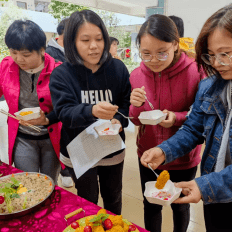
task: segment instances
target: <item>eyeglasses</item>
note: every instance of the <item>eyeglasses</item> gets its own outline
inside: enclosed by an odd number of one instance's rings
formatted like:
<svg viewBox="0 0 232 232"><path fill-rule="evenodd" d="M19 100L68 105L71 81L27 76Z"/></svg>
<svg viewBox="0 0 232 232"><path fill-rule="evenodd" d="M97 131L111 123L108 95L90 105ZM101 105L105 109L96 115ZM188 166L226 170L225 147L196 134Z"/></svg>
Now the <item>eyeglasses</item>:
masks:
<svg viewBox="0 0 232 232"><path fill-rule="evenodd" d="M223 53L219 53L214 56L212 56L208 54L203 54L202 53L201 58L206 64L211 65L213 65L215 61L215 58L221 65L226 66L230 65L232 56L227 55L229 54Z"/></svg>
<svg viewBox="0 0 232 232"><path fill-rule="evenodd" d="M152 57L157 57L155 58L161 61L166 61L168 57L169 53L165 52L161 52L154 55L148 54L139 53L141 59L145 62L149 62L154 58Z"/></svg>

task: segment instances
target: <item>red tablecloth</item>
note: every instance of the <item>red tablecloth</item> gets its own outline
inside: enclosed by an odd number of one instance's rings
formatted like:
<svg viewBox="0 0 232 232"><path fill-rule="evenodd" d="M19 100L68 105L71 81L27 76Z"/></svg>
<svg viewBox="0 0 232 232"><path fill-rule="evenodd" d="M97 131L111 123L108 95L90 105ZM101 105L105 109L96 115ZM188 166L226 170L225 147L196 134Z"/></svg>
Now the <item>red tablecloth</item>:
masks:
<svg viewBox="0 0 232 232"><path fill-rule="evenodd" d="M2 220L0 222L0 232L62 232L67 226L64 216L69 213L79 208L83 208L86 212L86 216L96 214L100 208L100 207L80 197L57 186L56 186L52 196L46 203L46 205L42 206L39 210L24 216L14 219L6 221ZM0 174L3 174L2 177L13 173L18 173L22 171L13 167L3 163L0 167ZM83 212L67 220L69 225L74 221L84 216ZM148 231L137 226L140 232L146 232Z"/></svg>

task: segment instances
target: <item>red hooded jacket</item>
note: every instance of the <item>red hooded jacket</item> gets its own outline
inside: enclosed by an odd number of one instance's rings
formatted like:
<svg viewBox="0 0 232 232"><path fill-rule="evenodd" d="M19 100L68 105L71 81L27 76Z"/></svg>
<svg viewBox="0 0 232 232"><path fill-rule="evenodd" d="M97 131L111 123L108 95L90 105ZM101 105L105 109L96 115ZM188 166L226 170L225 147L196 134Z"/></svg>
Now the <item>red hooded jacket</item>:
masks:
<svg viewBox="0 0 232 232"><path fill-rule="evenodd" d="M159 125L142 125L138 118L141 112L146 111L150 111L151 109L147 101L140 107L130 106L130 116L135 118L131 120L135 125L139 126L139 130L137 138L138 154L141 158L143 152L160 144L175 134L178 129L179 129L186 119L186 115L194 101L198 88L198 84L205 76L204 72L200 73L198 72L197 65L194 59L191 59L183 52L177 63L173 66L158 73L152 71L142 62L140 66L131 73L130 79L132 90L144 86L148 100L153 104L154 108L162 111L165 109L175 112L176 118L175 124L169 128L165 128ZM160 165L157 169L166 170L179 170L188 169L197 166L200 162L200 158L201 146L198 146L188 154L181 158L179 158L173 162L166 165Z"/></svg>

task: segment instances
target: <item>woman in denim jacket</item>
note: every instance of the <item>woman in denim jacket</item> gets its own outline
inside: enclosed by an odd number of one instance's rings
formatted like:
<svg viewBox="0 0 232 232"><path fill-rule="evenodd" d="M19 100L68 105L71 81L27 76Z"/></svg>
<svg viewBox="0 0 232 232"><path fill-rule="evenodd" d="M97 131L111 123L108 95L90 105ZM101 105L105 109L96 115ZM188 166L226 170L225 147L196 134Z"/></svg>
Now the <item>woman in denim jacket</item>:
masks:
<svg viewBox="0 0 232 232"><path fill-rule="evenodd" d="M186 196L176 200L175 203L197 203L202 199L204 203L204 213L206 228L207 232L221 232L232 231L231 217L232 199L232 164L231 158L232 152L232 129L231 125L232 109L231 95L232 91L232 3L213 14L205 23L198 38L196 45L196 49L198 68L203 67L210 77L206 78L200 83L198 92L196 96L195 101L188 115L188 119L174 136L156 147L148 150L144 152L141 158L141 162L146 168L148 163L155 169L162 163L166 164L172 162L176 159L185 155L197 146L205 141L206 145L202 159L201 166L201 177L189 182L180 182L175 186L182 188L182 193Z"/></svg>

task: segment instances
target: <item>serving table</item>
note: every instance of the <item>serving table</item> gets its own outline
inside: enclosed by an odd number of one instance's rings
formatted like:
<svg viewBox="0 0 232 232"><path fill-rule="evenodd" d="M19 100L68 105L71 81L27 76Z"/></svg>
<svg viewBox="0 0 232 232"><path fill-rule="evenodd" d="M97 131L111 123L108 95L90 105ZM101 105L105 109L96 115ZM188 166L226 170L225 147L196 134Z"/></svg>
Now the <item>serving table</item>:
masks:
<svg viewBox="0 0 232 232"><path fill-rule="evenodd" d="M85 216L94 215L102 208L58 186L56 186L51 196L44 204L40 209L24 216L15 219L9 220L0 220L0 232L61 232L70 224L75 220L77 220L82 217L84 217L84 212L74 216L66 221L65 222L64 216L78 209L78 208L82 208L85 212ZM0 178L9 174L22 172L22 171L4 163L0 164L0 175L3 174ZM146 232L148 231L136 225L140 232Z"/></svg>

